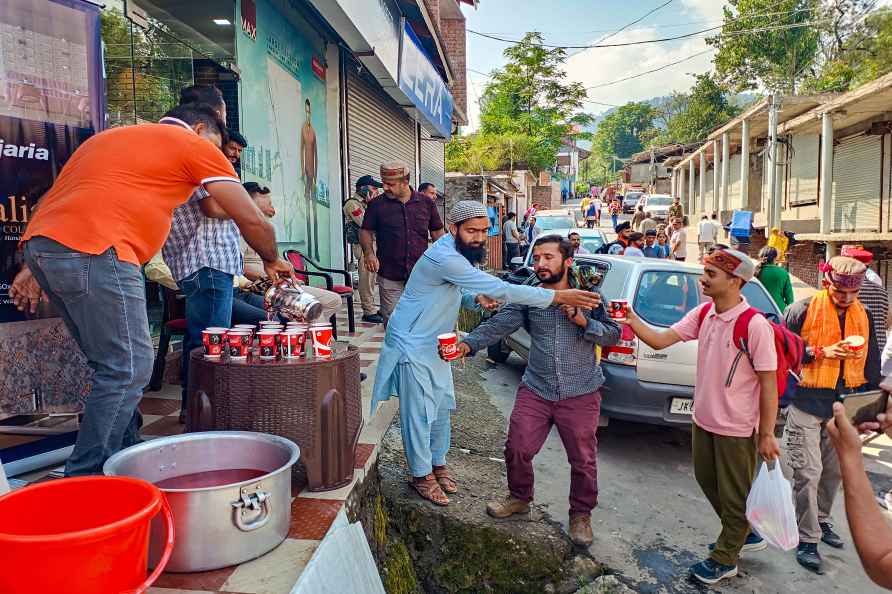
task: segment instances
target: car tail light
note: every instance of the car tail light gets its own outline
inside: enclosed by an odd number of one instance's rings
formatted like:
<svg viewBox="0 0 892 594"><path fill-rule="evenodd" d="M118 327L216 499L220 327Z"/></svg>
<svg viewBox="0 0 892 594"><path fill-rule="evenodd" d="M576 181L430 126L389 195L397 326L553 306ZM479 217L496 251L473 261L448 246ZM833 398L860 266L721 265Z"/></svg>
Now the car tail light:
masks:
<svg viewBox="0 0 892 594"><path fill-rule="evenodd" d="M637 354L638 341L631 327L626 324L621 324L621 335L620 339L616 345L602 348L602 357L607 361L612 363L635 366L637 362Z"/></svg>

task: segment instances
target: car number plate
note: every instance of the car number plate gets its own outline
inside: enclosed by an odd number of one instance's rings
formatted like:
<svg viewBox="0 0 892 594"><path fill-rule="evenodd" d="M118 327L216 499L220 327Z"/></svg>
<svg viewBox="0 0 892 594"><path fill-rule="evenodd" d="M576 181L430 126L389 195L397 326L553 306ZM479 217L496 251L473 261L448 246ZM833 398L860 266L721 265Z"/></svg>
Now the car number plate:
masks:
<svg viewBox="0 0 892 594"><path fill-rule="evenodd" d="M677 414L692 415L694 410L694 403L693 399L683 398L673 398L670 407L670 413Z"/></svg>

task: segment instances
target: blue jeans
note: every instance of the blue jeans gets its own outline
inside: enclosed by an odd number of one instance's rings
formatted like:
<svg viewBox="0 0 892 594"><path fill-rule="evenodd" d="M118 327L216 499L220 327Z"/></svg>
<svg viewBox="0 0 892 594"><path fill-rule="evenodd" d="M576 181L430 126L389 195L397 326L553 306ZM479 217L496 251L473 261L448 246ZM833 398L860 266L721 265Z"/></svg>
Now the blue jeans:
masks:
<svg viewBox="0 0 892 594"><path fill-rule="evenodd" d="M618 224L618 216L617 214L613 214L611 215L612 227L615 229Z"/></svg>
<svg viewBox="0 0 892 594"><path fill-rule="evenodd" d="M232 324L252 324L256 325L261 321L267 320L267 315L264 305L264 297L258 294L235 288L233 291L232 314Z"/></svg>
<svg viewBox="0 0 892 594"><path fill-rule="evenodd" d="M183 346L181 375L182 397L182 412L186 411L187 402L189 357L192 350L202 346L202 331L209 327L230 328L231 322L233 298L233 275L211 268L205 267L178 282L180 288L186 299L186 316L187 328Z"/></svg>
<svg viewBox="0 0 892 594"><path fill-rule="evenodd" d="M45 237L35 237L26 242L24 252L28 266L86 357L89 365L94 371L91 390L86 399L84 415L73 452L66 464L65 476L101 474L105 460L117 451L141 441L138 434L142 419L137 407L152 372L154 351L147 318L144 280L139 266L119 260L113 247L96 256L76 251Z"/></svg>

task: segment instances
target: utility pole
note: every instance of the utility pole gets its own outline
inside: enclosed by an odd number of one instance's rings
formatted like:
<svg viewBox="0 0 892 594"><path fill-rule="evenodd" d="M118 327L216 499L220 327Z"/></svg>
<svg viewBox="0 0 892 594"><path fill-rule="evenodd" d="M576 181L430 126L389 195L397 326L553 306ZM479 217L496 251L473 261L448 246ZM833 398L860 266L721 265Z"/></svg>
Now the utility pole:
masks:
<svg viewBox="0 0 892 594"><path fill-rule="evenodd" d="M780 97L773 93L770 98L768 129L769 136L768 153L768 179L769 197L765 233L766 238L770 237L771 228L780 226L781 217L777 184L777 142L778 108L780 101Z"/></svg>

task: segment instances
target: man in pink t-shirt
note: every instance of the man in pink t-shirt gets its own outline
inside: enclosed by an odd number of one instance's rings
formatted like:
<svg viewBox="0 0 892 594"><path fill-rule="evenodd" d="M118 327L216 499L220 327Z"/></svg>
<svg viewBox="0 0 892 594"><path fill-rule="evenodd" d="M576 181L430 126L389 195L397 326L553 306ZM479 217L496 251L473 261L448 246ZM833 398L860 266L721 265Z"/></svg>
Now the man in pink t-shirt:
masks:
<svg viewBox="0 0 892 594"><path fill-rule="evenodd" d="M628 324L641 340L659 351L681 341L699 340L694 400L693 437L692 452L695 478L721 520L722 531L715 543L710 546L710 556L690 568L691 575L702 583L713 584L725 578L737 575L737 560L741 551L763 550L767 546L763 539L751 531L745 515L746 501L755 473L758 453L765 460L777 460L780 448L774 434L778 400L776 377L777 364L773 330L762 315L753 316L749 322L747 344L752 360L740 352L733 340L735 322L750 306L741 294L742 287L754 276L754 264L744 253L728 249L720 249L705 257L704 275L699 279L703 292L713 302L701 304L669 329L657 330L646 324L631 311L628 315Z"/></svg>

